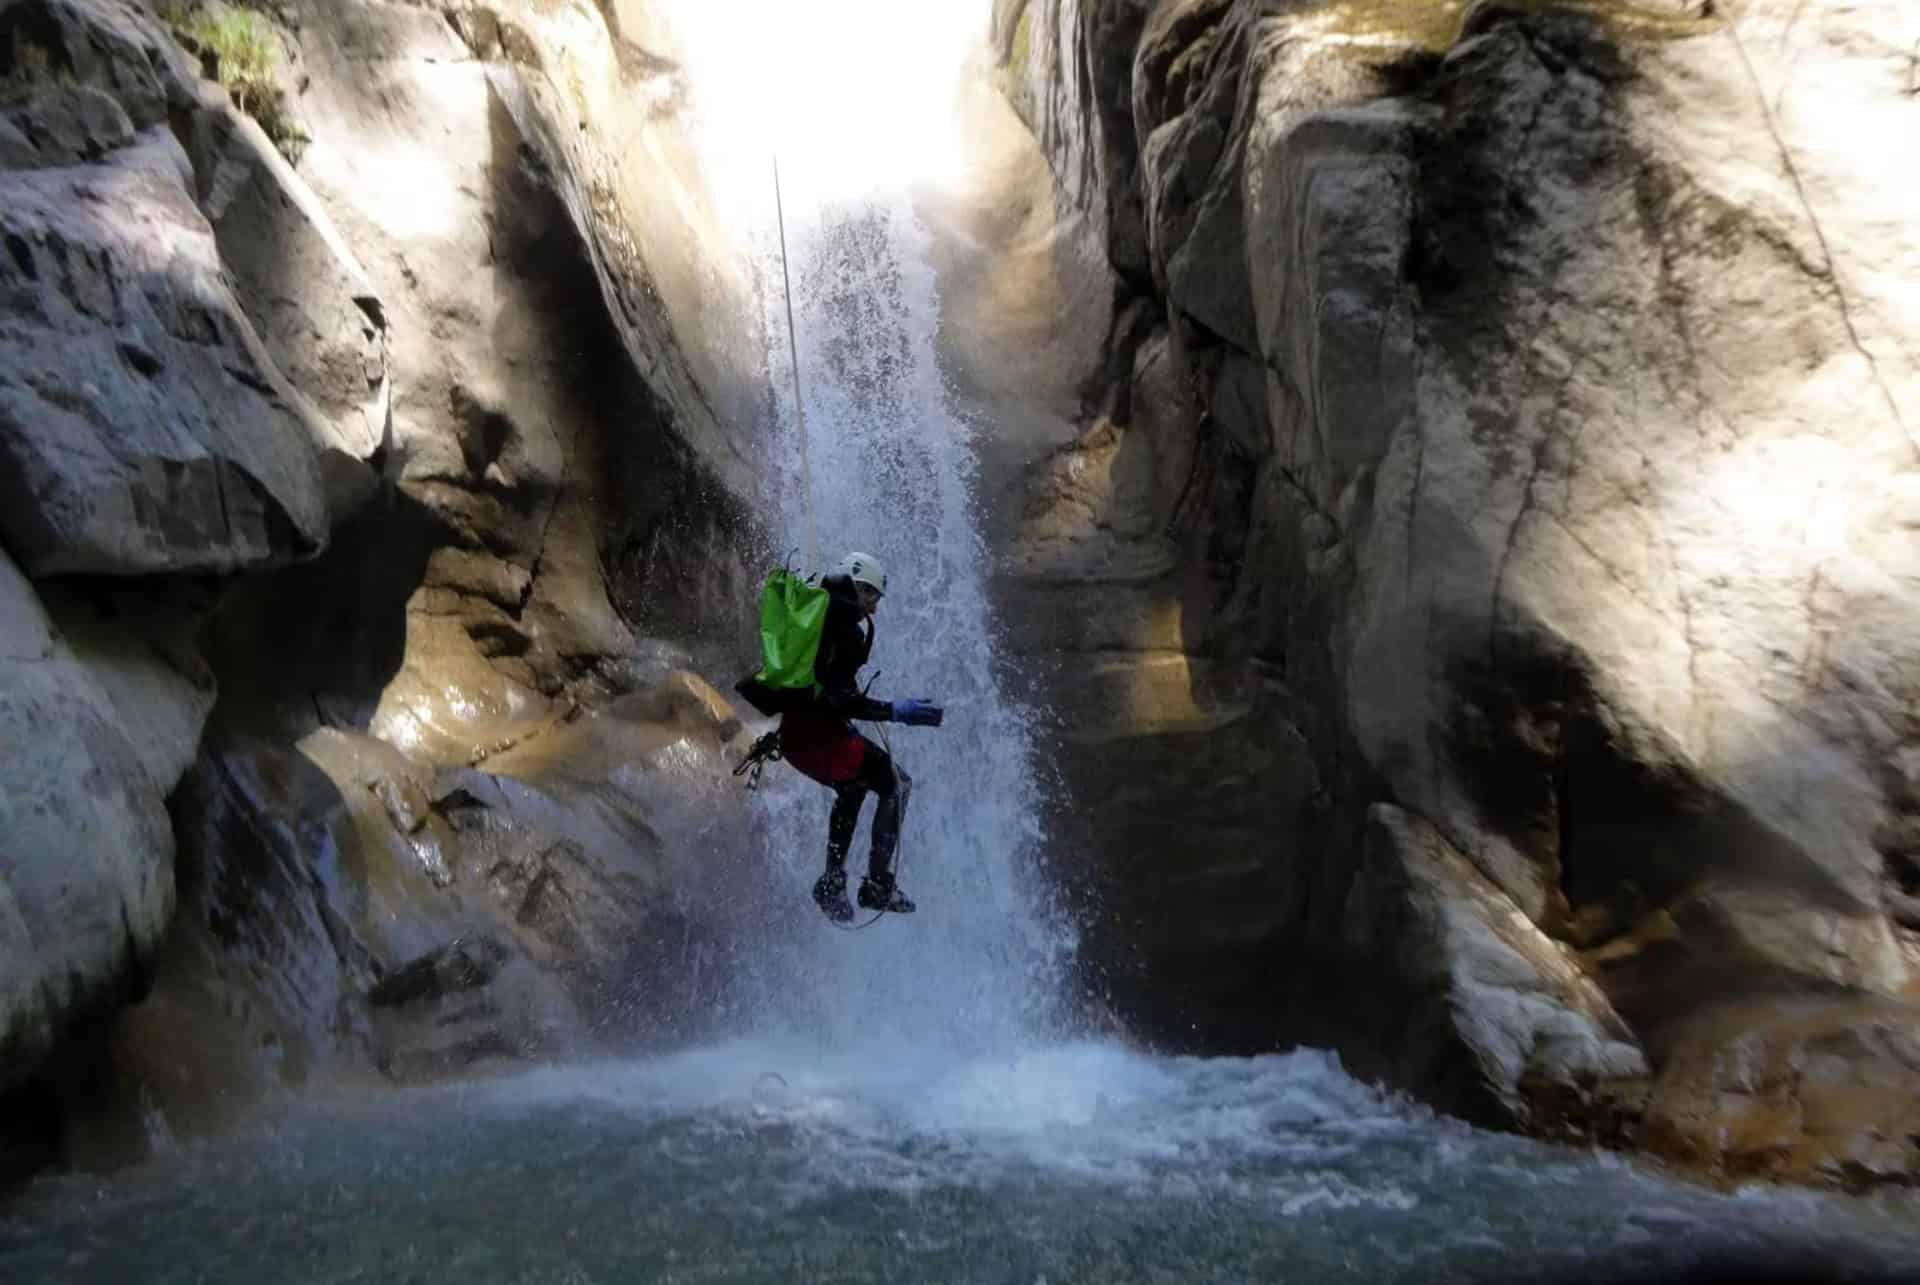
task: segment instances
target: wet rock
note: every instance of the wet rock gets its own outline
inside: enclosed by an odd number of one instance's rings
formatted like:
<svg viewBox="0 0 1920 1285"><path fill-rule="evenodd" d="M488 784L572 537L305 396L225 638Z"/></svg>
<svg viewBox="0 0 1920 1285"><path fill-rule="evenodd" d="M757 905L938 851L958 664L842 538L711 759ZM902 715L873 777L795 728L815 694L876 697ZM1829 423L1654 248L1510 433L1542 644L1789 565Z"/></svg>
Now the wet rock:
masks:
<svg viewBox="0 0 1920 1285"><path fill-rule="evenodd" d="M404 834L416 834L427 825L430 818L429 805L424 791L410 781L383 777L376 780L370 787L385 808L394 825Z"/></svg>
<svg viewBox="0 0 1920 1285"><path fill-rule="evenodd" d="M32 143L17 125L4 117L0 117L0 170L32 167L38 162L39 153Z"/></svg>
<svg viewBox="0 0 1920 1285"><path fill-rule="evenodd" d="M1371 975L1390 982L1367 999L1373 1022L1405 1024L1401 1034L1375 1039L1376 1047L1397 1047L1404 1062L1390 1073L1395 1082L1420 1085L1456 1114L1500 1124L1519 1122L1541 1131L1625 1141L1622 1119L1609 1105L1627 1097L1643 1097L1649 1064L1633 1033L1568 948L1545 935L1425 821L1385 804L1371 809L1360 869L1347 890L1341 940L1358 954ZM1551 1119L1540 1119L1536 1104L1547 1105ZM1598 1111L1580 1109L1590 1099Z"/></svg>
<svg viewBox="0 0 1920 1285"><path fill-rule="evenodd" d="M610 1030L662 1032L687 1018L668 979L693 941L726 940L749 908L736 881L753 876L737 867L753 851L737 817L721 805L732 785L731 767L747 740L741 722L715 690L689 673L631 695L608 709L560 722L471 768L443 770L433 787L434 810L459 837L463 867L478 874L512 920L527 957L559 973L580 1005Z"/></svg>
<svg viewBox="0 0 1920 1285"><path fill-rule="evenodd" d="M440 1001L455 993L487 985L497 974L509 955L506 947L490 936L463 937L413 959L387 974L368 993L368 1001L376 1007L395 1007L423 1001Z"/></svg>
<svg viewBox="0 0 1920 1285"><path fill-rule="evenodd" d="M180 841L181 922L155 989L160 1003L241 1013L248 1044L271 1052L254 1070L282 1091L299 1087L310 1076L350 1068L369 1040L366 1016L354 1002L379 976L381 939L363 933L370 906L355 884L373 854L360 844L349 798L312 758L296 750L215 728L203 741L201 756L171 802Z"/></svg>
<svg viewBox="0 0 1920 1285"><path fill-rule="evenodd" d="M1920 1009L1901 1003L1816 1004L1792 999L1736 1005L1695 1019L1667 1052L1642 1131L1645 1144L1659 1153L1733 1179L1819 1180L1857 1190L1920 1182L1920 1111L1911 1088L1920 1072Z"/></svg>
<svg viewBox="0 0 1920 1285"><path fill-rule="evenodd" d="M309 735L297 749L216 726L171 802L179 840L179 907L145 998L116 1015L102 1036L95 1086L64 1099L70 1151L130 1109L153 1116L182 1137L221 1127L266 1104L326 1086L341 1088L465 1065L444 1055L448 1043L516 1049L547 1046L582 1027L573 1005L550 978L498 954L509 940L489 894L466 897L457 881L440 882L418 859L413 844L429 837L451 846L453 833L432 818L412 834L402 834L372 784L388 781L386 793L417 796L430 772L371 738L331 730ZM473 971L487 974L485 984L461 984ZM400 1007L377 1006L374 993Z"/></svg>
<svg viewBox="0 0 1920 1285"><path fill-rule="evenodd" d="M714 833L709 796L722 788L739 725L717 693L690 677L629 699L625 714L594 715L553 727L498 753L499 772L430 768L373 737L326 727L306 735L295 749L215 729L173 805L184 857L181 917L149 999L122 1015L114 1039L119 1076L156 1078L159 1108L191 1129L243 1104L312 1084L373 1074L409 1080L455 1073L481 1060L544 1055L645 1029L658 1012L677 1022L670 962L728 899L716 888L711 906L673 886L719 868L693 836ZM204 1019L250 1050L230 1068L216 1068L219 1040L183 1063L192 1073L161 1072L158 1024L214 1012Z"/></svg>

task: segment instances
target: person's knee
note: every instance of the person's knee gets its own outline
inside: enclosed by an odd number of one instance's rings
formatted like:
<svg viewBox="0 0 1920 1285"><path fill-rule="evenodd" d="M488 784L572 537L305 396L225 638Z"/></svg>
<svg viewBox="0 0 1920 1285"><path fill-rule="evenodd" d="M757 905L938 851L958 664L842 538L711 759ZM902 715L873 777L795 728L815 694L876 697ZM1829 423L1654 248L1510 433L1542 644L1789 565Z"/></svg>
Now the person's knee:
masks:
<svg viewBox="0 0 1920 1285"><path fill-rule="evenodd" d="M890 798L894 793L896 768L888 754L877 745L869 743L858 780L861 785L871 790L882 799Z"/></svg>

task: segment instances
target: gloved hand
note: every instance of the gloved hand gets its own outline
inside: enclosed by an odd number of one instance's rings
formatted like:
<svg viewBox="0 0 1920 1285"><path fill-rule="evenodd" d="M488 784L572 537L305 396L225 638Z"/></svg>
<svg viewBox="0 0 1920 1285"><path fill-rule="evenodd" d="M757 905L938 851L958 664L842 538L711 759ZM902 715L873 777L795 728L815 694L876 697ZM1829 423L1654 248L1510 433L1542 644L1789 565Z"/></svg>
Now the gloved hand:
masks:
<svg viewBox="0 0 1920 1285"><path fill-rule="evenodd" d="M943 718L943 708L924 699L895 700L891 705L893 721L908 724L930 726L939 726Z"/></svg>

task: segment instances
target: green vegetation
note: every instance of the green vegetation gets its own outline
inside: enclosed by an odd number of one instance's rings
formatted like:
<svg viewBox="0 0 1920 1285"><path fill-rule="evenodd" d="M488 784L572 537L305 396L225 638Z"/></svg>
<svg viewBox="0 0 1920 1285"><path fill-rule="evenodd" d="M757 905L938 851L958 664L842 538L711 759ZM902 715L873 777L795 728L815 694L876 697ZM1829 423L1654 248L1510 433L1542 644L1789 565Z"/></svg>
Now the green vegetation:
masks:
<svg viewBox="0 0 1920 1285"><path fill-rule="evenodd" d="M289 161L296 162L309 137L295 124L287 108L285 92L280 83L281 50L271 25L255 11L221 2L190 4L183 0L167 0L158 11L182 45L201 59L203 71L223 85L238 108L254 118Z"/></svg>
<svg viewBox="0 0 1920 1285"><path fill-rule="evenodd" d="M1457 39L1471 6L1468 0L1327 0L1324 7L1345 33L1402 38L1435 54L1444 53ZM1690 17L1627 0L1502 0L1502 7L1516 13L1570 13L1600 23L1622 38L1652 40L1691 37L1717 28L1711 17Z"/></svg>
<svg viewBox="0 0 1920 1285"><path fill-rule="evenodd" d="M1014 31L1008 64L1017 79L1023 81L1027 75L1031 51L1031 29L1032 17L1030 9L1024 9L1021 14Z"/></svg>
<svg viewBox="0 0 1920 1285"><path fill-rule="evenodd" d="M1022 4L1008 44L1005 60L994 72L1000 90L1021 116L1030 120L1032 105L1029 79L1032 17L1030 6Z"/></svg>

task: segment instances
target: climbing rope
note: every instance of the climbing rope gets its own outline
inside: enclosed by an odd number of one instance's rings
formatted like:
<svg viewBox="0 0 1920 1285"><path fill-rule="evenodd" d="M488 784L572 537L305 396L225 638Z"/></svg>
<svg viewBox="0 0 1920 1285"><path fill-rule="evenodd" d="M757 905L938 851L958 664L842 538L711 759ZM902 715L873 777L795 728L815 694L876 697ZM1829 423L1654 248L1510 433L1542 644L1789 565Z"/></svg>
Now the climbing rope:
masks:
<svg viewBox="0 0 1920 1285"><path fill-rule="evenodd" d="M809 457L784 223L784 208L777 153L773 159L773 174L785 308L796 419L800 450L806 565L819 566ZM756 789L765 763L782 761L778 729L759 737L733 775L746 776L748 789ZM887 912L875 911L872 918L856 926L828 919L835 928L848 932L864 930L880 920ZM904 830L908 791L900 780L897 767L893 767L897 791L900 795L900 827ZM904 864L903 835L896 835L894 868L897 876ZM884 730L876 726L891 766L894 762L890 743Z"/></svg>
<svg viewBox="0 0 1920 1285"><path fill-rule="evenodd" d="M819 562L810 473L810 466L792 301L784 223L784 211L777 155L773 159L773 173L785 304L796 420L799 436L805 542L808 566L819 567Z"/></svg>

